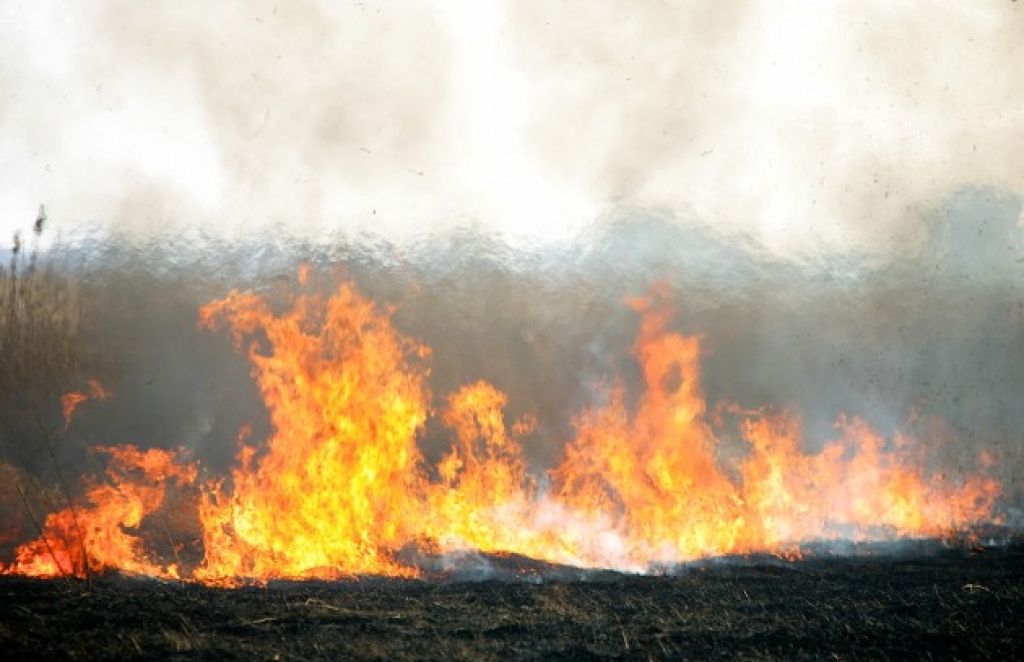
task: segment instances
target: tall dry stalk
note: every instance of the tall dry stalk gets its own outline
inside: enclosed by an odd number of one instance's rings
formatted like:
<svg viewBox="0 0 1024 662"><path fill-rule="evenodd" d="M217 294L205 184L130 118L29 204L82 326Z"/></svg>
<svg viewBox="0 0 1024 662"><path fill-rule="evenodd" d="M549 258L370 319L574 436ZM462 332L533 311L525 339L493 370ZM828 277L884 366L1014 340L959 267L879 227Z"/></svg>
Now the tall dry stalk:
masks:
<svg viewBox="0 0 1024 662"><path fill-rule="evenodd" d="M0 378L0 406L6 407L26 397L43 395L54 388L59 388L78 372L78 356L76 341L81 323L80 292L75 284L49 268L40 269L38 262L38 241L45 228L45 213L42 209L33 227L32 250L27 257L20 233L15 233L8 267L0 266Z"/></svg>
<svg viewBox="0 0 1024 662"><path fill-rule="evenodd" d="M9 265L0 265L0 438L6 442L8 454L12 452L11 443L25 441L39 434L57 477L60 490L71 511L75 514L75 506L62 471L41 410L50 402L56 402L69 383L74 383L79 370L78 339L82 316L80 293L76 284L49 267L39 268L39 241L46 224L45 210L41 205L39 214L32 227L31 248L27 255L21 233L16 231L11 245ZM87 557L83 537L78 531L83 556ZM29 499L19 484L27 509Z"/></svg>

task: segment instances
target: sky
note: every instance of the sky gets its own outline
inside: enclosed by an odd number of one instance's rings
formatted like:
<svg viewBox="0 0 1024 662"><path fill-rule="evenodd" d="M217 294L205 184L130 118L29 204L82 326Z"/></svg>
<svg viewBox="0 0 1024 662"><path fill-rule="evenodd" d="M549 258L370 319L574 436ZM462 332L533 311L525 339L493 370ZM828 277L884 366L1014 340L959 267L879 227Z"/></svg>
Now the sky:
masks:
<svg viewBox="0 0 1024 662"><path fill-rule="evenodd" d="M469 225L523 245L578 241L599 221L624 209L645 209L758 242L781 256L813 251L889 253L921 243L927 216L959 191L983 186L1016 197L1024 192L1024 3L1002 0L799 2L780 0L661 2L552 2L548 1L406 2L263 1L239 2L2 0L0 15L0 246L19 228L28 228L43 202L58 235L70 242L90 228L134 239L197 228L226 240L280 235L329 242L340 236L372 236L400 242Z"/></svg>

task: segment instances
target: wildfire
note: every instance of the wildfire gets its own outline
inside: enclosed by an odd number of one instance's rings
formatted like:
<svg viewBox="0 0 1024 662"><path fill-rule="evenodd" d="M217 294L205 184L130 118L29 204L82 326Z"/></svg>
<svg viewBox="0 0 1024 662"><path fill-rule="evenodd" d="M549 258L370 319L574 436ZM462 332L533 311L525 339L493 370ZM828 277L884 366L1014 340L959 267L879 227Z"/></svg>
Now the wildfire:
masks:
<svg viewBox="0 0 1024 662"><path fill-rule="evenodd" d="M290 309L278 314L257 294L235 292L200 309L201 327L226 332L247 356L270 416L273 432L265 442L253 444L241 434L236 468L227 477L200 479L197 466L168 451L108 447L107 482L91 486L81 505L48 516L39 539L21 546L5 572L44 576L75 575L111 568L160 577L184 576L206 583L262 582L275 578L328 578L366 574L412 577L420 572L406 551L438 554L464 549L515 553L542 560L583 566L640 570L715 554L763 552L791 554L806 540L950 535L982 521L992 521L1001 486L983 472L992 459L982 458L978 471L960 479L930 469L917 449L923 443L904 434L887 441L859 419L840 419L839 438L816 453L806 453L799 418L789 413L739 412L739 431L748 449L740 458L723 458L721 436L701 389L701 338L671 331L671 294L664 285L629 303L640 319L633 354L643 374L644 390L630 408L621 384L608 388L606 405L580 412L560 463L546 474L530 472L522 445L536 424L530 416L509 423L502 412L508 396L484 381L471 384L448 396L439 418L451 434L452 447L436 466L428 466L416 445L431 412L429 348L393 328L390 310L379 307L345 283L330 297L299 295ZM193 568L155 562L138 531L160 511L170 490L191 490L202 541L202 560ZM63 399L66 422L85 395L74 393ZM91 397L106 397L97 383Z"/></svg>

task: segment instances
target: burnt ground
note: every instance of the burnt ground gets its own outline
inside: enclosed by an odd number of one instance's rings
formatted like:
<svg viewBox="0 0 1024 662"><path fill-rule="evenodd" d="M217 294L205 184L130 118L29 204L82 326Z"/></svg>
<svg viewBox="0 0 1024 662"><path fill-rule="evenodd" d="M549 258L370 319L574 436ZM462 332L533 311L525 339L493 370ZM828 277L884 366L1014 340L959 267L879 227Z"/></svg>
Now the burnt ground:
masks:
<svg viewBox="0 0 1024 662"><path fill-rule="evenodd" d="M767 559L710 562L680 569L672 576L632 576L609 573L552 572L542 580L529 569L527 580L427 581L365 579L360 581L283 583L263 588L220 589L111 576L91 583L0 577L0 648L5 659L190 658L242 659L457 658L527 659L779 657L784 658L1016 658L1024 649L1024 548L1017 546L978 553L952 552L910 557L824 558L790 562Z"/></svg>

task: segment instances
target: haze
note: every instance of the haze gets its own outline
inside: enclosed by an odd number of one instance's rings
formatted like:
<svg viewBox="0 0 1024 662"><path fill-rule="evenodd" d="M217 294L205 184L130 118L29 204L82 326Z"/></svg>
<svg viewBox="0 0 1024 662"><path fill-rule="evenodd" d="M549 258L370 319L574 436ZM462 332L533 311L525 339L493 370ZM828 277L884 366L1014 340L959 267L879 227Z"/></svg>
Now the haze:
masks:
<svg viewBox="0 0 1024 662"><path fill-rule="evenodd" d="M778 1L665 3L413 2L67 3L36 0L0 4L0 238L30 224L42 202L64 241L74 243L90 232L136 238L199 229L226 240L273 234L321 242L370 235L398 243L468 225L521 245L574 242L599 221L624 209L658 210L680 223L697 222L726 237L748 237L780 256L857 251L889 255L919 249L928 215L958 191L982 186L1012 197L1024 191L1024 131L1024 9L1010 0L917 3L888 1L808 3Z"/></svg>

